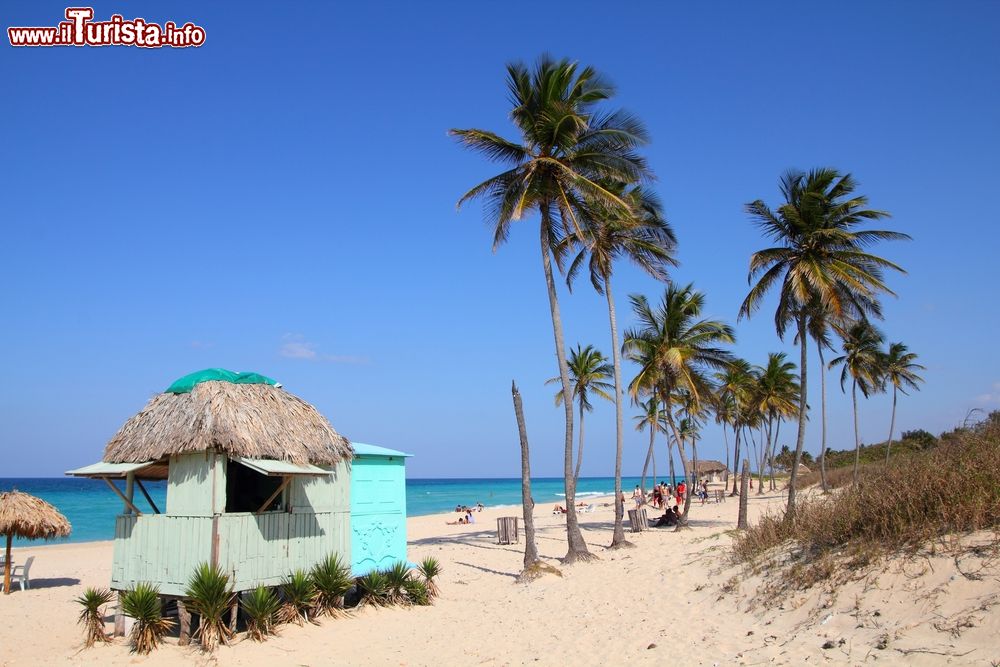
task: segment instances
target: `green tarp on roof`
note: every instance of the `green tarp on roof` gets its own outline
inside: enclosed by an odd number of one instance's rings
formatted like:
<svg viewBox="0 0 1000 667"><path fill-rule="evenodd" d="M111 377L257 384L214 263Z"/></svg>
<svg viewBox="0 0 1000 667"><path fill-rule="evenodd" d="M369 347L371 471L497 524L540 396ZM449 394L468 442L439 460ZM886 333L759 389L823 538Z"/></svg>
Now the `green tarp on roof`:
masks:
<svg viewBox="0 0 1000 667"><path fill-rule="evenodd" d="M218 368L212 368L195 372L179 378L167 388L166 393L180 394L191 392L195 385L208 381L222 381L237 384L266 384L276 386L281 386L275 380L260 374L252 372L244 372L240 373Z"/></svg>

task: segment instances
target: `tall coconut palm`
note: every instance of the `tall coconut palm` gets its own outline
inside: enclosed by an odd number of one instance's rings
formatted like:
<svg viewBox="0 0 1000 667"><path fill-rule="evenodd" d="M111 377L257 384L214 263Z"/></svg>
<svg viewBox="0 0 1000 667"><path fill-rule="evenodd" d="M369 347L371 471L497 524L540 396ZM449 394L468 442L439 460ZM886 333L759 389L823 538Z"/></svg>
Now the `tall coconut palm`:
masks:
<svg viewBox="0 0 1000 667"><path fill-rule="evenodd" d="M830 333L831 328L839 331L844 328L842 323L832 323L826 308L819 300L815 300L806 307L808 320L806 326L808 334L816 345L819 364L821 391L821 442L819 462L822 492L829 493L829 487L826 474L827 424L826 413L826 381L827 369L824 357L824 350L833 350ZM794 342L798 345L798 334Z"/></svg>
<svg viewBox="0 0 1000 667"><path fill-rule="evenodd" d="M881 379L879 375L880 348L883 341L882 334L866 320L860 320L852 325L844 332L843 343L843 354L830 362L830 367L842 366L840 382L842 390L846 391L846 382L850 377L854 419L855 446L855 456L853 476L853 483L857 485L860 456L860 439L857 394L859 388L866 399L874 391L878 390Z"/></svg>
<svg viewBox="0 0 1000 667"><path fill-rule="evenodd" d="M751 256L748 282L756 280L740 308L739 318L749 317L758 309L773 286L780 285L774 320L777 333L781 339L790 325L795 327L800 351L800 389L795 457L790 479L786 519L793 520L795 515L796 479L805 439L807 411L807 341L808 305L816 301L823 303L831 317L841 319L858 312L873 316L880 316L879 297L892 292L884 281L884 270L903 271L901 267L865 250L873 243L885 240L908 239L907 235L892 231L859 229L864 222L888 217L888 213L867 208L867 197L853 194L857 185L850 174L841 176L835 169L822 168L806 173L791 171L782 178L780 188L784 201L775 211L760 199L747 204L746 211L761 229L776 245L756 252Z"/></svg>
<svg viewBox="0 0 1000 667"><path fill-rule="evenodd" d="M601 180L636 184L649 175L644 160L635 153L636 148L647 141L645 129L637 119L622 111L602 112L597 106L613 96L613 88L592 68L543 56L532 70L518 62L507 66L507 87L512 106L510 116L521 137L513 142L495 133L479 129L452 129L451 134L467 147L505 165L505 170L470 189L459 201L459 206L476 197L484 200L487 219L493 227L494 249L506 242L512 223L536 211L540 220L539 241L565 409L564 474L568 549L565 562L591 557L578 525L575 507L575 481L573 473L573 417L572 394L552 262L561 263L560 239L582 233L580 221L588 202L599 201L628 212L629 204L600 184Z"/></svg>
<svg viewBox="0 0 1000 667"><path fill-rule="evenodd" d="M592 394L609 401L614 400L609 392L613 390L613 386L606 381L612 377L613 369L603 354L591 345L582 347L579 343L575 349L571 350L568 365L573 392L578 404L579 427L578 432L578 450L574 474L574 481L578 481L582 463L584 443L584 414L593 410L593 406L589 399ZM559 390L555 395L555 403L558 407L563 401L563 393ZM547 379L546 384L560 382L560 377Z"/></svg>
<svg viewBox="0 0 1000 667"><path fill-rule="evenodd" d="M659 389L668 425L679 447L684 478L689 479L687 459L673 416L673 393L679 389L686 389L696 403L707 402L712 394L712 388L706 376L708 371L725 369L732 361L732 355L721 346L733 343L735 339L732 327L720 321L701 318L705 296L690 285L682 287L671 284L666 290L659 305L654 308L643 295L630 295L630 302L639 326L626 332L624 346L625 355L641 367L628 387L633 398L645 390ZM678 527L686 526L690 500L689 495Z"/></svg>
<svg viewBox="0 0 1000 667"><path fill-rule="evenodd" d="M741 412L747 401L747 395L753 381L752 372L752 365L744 359L736 358L722 371L716 372L714 376L718 394L726 400L731 400L733 405L731 426L734 432L734 462L733 466L734 478L733 487L731 495L738 495L736 473L739 467L741 448L741 437L742 429Z"/></svg>
<svg viewBox="0 0 1000 667"><path fill-rule="evenodd" d="M626 542L623 527L624 507L621 501L621 487L623 444L623 386L621 370L621 356L615 306L611 280L615 261L620 258L626 258L649 275L660 280L667 280L667 268L677 264L674 256L676 238L672 229L665 219L660 202L652 193L640 186L627 187L611 183L605 185L630 205L627 212L616 206L608 206L597 200L590 208L582 243L578 239L576 245L581 248L569 267L566 283L571 287L578 270L587 262L591 282L595 290L606 298L611 336L614 377L616 432L615 487L615 518L611 547L616 548Z"/></svg>
<svg viewBox="0 0 1000 667"><path fill-rule="evenodd" d="M916 372L926 368L916 362L917 355L908 351L907 346L900 342L890 343L888 350L880 356L878 363L880 376L886 384L891 384L893 393L893 401L889 434L886 450L886 464L888 464L893 437L897 403L897 392L907 393L906 388L918 390L923 378Z"/></svg>

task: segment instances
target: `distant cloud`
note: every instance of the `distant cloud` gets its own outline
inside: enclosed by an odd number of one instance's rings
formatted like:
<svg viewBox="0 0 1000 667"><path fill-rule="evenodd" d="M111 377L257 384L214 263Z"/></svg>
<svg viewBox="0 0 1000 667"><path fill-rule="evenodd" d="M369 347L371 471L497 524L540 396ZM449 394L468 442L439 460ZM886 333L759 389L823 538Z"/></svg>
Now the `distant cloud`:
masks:
<svg viewBox="0 0 1000 667"><path fill-rule="evenodd" d="M984 405L995 404L1000 404L1000 382L995 382L992 387L993 391L991 392L981 394L976 397L977 402Z"/></svg>
<svg viewBox="0 0 1000 667"><path fill-rule="evenodd" d="M279 348L278 352L280 356L290 359L318 362L349 364L366 364L369 360L365 357L350 355L340 355L328 354L320 352L317 345L304 339L303 335L290 333L283 336L284 341Z"/></svg>

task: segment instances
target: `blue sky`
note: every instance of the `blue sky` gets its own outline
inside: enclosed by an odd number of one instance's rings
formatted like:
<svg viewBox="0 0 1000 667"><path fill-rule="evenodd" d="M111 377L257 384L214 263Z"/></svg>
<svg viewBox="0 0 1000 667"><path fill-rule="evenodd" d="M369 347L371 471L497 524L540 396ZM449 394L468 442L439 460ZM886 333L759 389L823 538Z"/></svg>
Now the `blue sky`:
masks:
<svg viewBox="0 0 1000 667"><path fill-rule="evenodd" d="M879 249L910 272L890 280L899 297L886 302L885 332L909 345L927 367L925 389L900 401L898 428L949 429L974 409L1000 409L1000 360L996 354L999 216L993 203L1000 173L1000 45L995 38L1000 12L997 3L849 2L831 6L805 3L650 3L643 5L506 3L503 11L473 3L284 3L231 5L198 3L105 2L94 6L98 20L117 12L159 23L192 21L207 29L206 46L188 50L0 48L3 147L0 270L4 380L0 394L0 476L48 476L99 459L107 439L155 393L189 371L214 366L267 373L316 406L349 438L411 451L410 476L517 476L518 448L508 387L515 378L523 391L536 475L561 474L562 420L543 381L557 373L533 218L518 224L509 244L493 255L479 205L454 209L460 194L499 168L459 148L446 134L451 127L485 127L512 136L503 80L505 63L551 53L594 65L618 85L617 103L644 118L654 141L646 151L680 243L676 278L706 291L708 314L733 322L746 291L747 260L764 243L741 209L755 197L776 203L778 177L785 169L826 165L854 173L873 206L894 213L889 225L915 238ZM562 301L568 344L591 343L609 353L605 303L583 283ZM584 475L613 472L613 409L601 404L588 419ZM781 344L766 311L738 327L737 353L759 364ZM3 25L56 25L66 5L35 2L4 5ZM849 404L830 375L830 445L853 447ZM862 439L880 441L888 431L889 398L881 395L862 404ZM657 297L663 287L623 265L616 279L623 328L629 324L625 296L634 291ZM628 427L625 473L639 473L647 438ZM701 455L723 457L721 433L708 428ZM818 452L818 420L809 430L807 448Z"/></svg>

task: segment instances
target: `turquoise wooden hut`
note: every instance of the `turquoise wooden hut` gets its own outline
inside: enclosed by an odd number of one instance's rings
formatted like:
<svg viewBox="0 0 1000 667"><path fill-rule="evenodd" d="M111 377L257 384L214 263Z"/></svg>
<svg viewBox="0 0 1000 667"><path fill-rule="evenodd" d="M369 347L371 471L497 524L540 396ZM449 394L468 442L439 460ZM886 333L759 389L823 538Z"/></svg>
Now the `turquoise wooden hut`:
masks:
<svg viewBox="0 0 1000 667"><path fill-rule="evenodd" d="M356 449L315 408L265 376L211 369L183 377L130 418L107 445L102 462L66 473L105 480L124 503L123 513L116 518L111 589L128 590L141 581L156 584L165 597L182 596L195 566L206 561L218 565L230 574L235 591L278 585L293 569L307 569L332 552L340 554L346 562L382 566L390 559L405 559L405 483L402 453L363 444L355 462ZM145 488L144 480L167 480L166 507L156 507ZM360 475L356 483L351 479L355 466ZM354 544L364 556L352 557ZM124 490L115 481L124 480Z"/></svg>
<svg viewBox="0 0 1000 667"><path fill-rule="evenodd" d="M355 455L351 472L350 506L351 510L351 565L354 576L361 576L375 569L383 569L398 561L406 561L406 519L405 460L409 454L377 446L354 442L353 446Z"/></svg>

